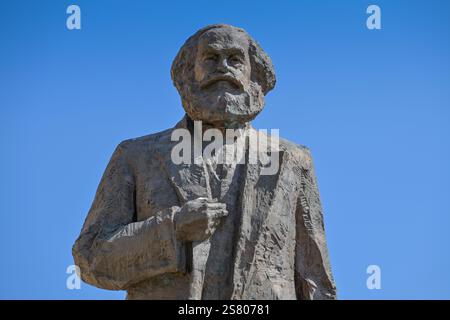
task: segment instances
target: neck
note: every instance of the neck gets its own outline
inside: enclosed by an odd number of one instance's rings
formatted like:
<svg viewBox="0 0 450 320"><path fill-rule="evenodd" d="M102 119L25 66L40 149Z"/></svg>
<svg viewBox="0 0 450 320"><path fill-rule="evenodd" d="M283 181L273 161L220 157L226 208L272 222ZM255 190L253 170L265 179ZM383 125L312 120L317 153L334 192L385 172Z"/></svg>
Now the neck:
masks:
<svg viewBox="0 0 450 320"><path fill-rule="evenodd" d="M250 127L250 122L242 122L244 123L236 122L215 122L211 123L211 122L202 121L202 133L209 129L215 129L219 130L224 134L225 134L227 129L237 130L238 129L245 129L249 127ZM185 117L186 117L187 128L191 131L193 130L194 126L194 122L186 113Z"/></svg>

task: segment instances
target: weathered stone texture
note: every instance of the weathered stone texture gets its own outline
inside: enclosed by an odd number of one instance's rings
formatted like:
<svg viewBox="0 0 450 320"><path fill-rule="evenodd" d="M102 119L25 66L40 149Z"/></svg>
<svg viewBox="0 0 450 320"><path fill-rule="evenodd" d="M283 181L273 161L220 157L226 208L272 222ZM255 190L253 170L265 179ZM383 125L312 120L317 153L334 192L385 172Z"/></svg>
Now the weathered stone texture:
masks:
<svg viewBox="0 0 450 320"><path fill-rule="evenodd" d="M244 30L226 25L213 25L200 30L186 42L178 54L172 66L172 79L181 96L186 115L173 129L139 138L124 141L117 147L104 173L80 235L73 248L74 261L80 267L83 280L97 287L114 290L128 290L127 299L335 299L336 291L329 263L320 199L310 151L306 148L281 139L279 147L279 168L274 175L261 175L263 163L221 163L216 157L202 158L201 163L175 164L170 153L179 141L170 141L173 130L184 128L192 132L194 121L202 121L207 127L220 129L239 128L242 132L254 134L261 138L267 138L264 134L253 129L249 123L264 107L264 96L275 86L275 73L270 59L261 48ZM246 144L245 153L250 152Z"/></svg>

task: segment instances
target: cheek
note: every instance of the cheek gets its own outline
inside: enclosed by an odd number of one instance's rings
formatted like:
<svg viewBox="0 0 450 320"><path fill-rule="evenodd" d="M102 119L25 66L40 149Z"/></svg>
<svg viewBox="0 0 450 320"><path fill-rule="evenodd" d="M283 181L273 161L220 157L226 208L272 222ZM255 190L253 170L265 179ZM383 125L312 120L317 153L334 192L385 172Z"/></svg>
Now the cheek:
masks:
<svg viewBox="0 0 450 320"><path fill-rule="evenodd" d="M200 63L196 62L194 68L194 76L196 81L201 81L203 78L205 73L203 69L203 67Z"/></svg>
<svg viewBox="0 0 450 320"><path fill-rule="evenodd" d="M248 80L250 80L251 74L251 69L250 65L244 65L239 68L239 70L240 72L243 77L244 78Z"/></svg>
<svg viewBox="0 0 450 320"><path fill-rule="evenodd" d="M195 80L197 81L201 81L205 79L210 72L211 72L212 68L211 64L206 62L196 61L195 64L194 68L194 72Z"/></svg>
<svg viewBox="0 0 450 320"><path fill-rule="evenodd" d="M251 73L251 67L249 64L245 69L246 76L250 81Z"/></svg>

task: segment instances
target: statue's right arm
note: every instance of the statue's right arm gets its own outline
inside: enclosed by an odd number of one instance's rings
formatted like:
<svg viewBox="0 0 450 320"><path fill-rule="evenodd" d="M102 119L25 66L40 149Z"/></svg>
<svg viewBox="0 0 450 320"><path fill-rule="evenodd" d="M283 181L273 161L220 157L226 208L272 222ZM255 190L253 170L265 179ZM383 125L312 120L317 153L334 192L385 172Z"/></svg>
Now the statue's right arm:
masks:
<svg viewBox="0 0 450 320"><path fill-rule="evenodd" d="M173 221L174 215L180 208L175 206L159 212L155 216L143 221L135 222L135 185L134 174L126 155L126 143L121 143L116 149L104 173L97 190L96 195L81 232L73 247L73 254L76 265L80 268L81 278L86 282L101 288L115 290L121 290L148 278L165 273L182 271L183 260L181 244L176 240Z"/></svg>

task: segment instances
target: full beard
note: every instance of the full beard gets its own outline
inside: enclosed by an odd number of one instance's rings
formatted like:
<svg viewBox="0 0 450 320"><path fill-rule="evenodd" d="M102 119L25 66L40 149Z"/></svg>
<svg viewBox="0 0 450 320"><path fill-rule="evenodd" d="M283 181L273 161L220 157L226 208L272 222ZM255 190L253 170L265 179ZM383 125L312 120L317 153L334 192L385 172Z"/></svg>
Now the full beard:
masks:
<svg viewBox="0 0 450 320"><path fill-rule="evenodd" d="M192 86L187 89L182 100L184 109L191 119L195 121L200 121L217 126L227 127L231 128L243 124L252 120L261 112L264 106L264 94L261 88L257 83L251 82L247 85L240 88L225 82L218 82L211 86L203 89L197 86Z"/></svg>

